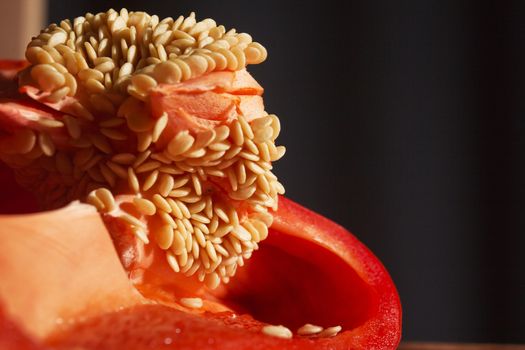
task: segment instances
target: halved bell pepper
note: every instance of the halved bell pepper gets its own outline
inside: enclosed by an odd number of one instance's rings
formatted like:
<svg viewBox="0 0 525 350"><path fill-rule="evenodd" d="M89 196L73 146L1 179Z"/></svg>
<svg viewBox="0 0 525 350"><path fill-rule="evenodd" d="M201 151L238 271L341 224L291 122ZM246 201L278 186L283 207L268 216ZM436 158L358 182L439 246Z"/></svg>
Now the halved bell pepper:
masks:
<svg viewBox="0 0 525 350"><path fill-rule="evenodd" d="M396 349L401 337L401 306L395 286L381 262L360 242L344 228L284 197L280 197L268 238L260 244L260 248L230 282L214 290L205 290L184 278L166 278L166 264L159 261L165 254L157 247L144 244L106 217L106 223L91 206L78 203L53 211L38 211L34 198L15 183L7 168L0 168L0 211L0 257L0 322L9 326L10 332L0 332L2 346L23 349L67 349L76 347L88 349L147 349L151 348L182 349ZM9 80L24 63L18 62L0 64L3 90L0 106L0 120L16 120L17 113L32 112L45 114L54 113L48 107L17 94ZM295 336L291 339L282 339L264 334L261 330L266 324L283 325L294 330L307 323L342 327L342 332L332 337L317 337ZM174 300L198 294L204 301L203 307L197 310L183 307Z"/></svg>

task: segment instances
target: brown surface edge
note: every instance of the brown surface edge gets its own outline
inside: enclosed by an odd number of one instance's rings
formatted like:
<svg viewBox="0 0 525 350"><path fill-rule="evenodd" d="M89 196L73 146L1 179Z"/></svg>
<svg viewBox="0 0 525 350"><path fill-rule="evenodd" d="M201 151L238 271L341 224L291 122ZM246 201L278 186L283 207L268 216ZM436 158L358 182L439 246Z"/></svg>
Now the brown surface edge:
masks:
<svg viewBox="0 0 525 350"><path fill-rule="evenodd" d="M525 350L525 345L509 344L492 344L470 343L434 343L412 342L402 342L397 350Z"/></svg>

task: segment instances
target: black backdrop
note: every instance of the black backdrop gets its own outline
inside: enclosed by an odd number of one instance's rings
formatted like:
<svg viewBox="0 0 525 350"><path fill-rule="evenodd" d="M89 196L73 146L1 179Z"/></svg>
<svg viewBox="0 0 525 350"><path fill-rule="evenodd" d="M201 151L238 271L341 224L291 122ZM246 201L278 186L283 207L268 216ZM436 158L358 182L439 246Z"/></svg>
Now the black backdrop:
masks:
<svg viewBox="0 0 525 350"><path fill-rule="evenodd" d="M257 0L89 1L49 0L49 21L124 6L173 17L195 10L199 18L212 17L221 23L250 33L267 47L270 55L266 63L249 69L264 87L267 110L280 116L284 130L279 140L288 148L287 156L277 165L277 172L288 190L286 195L348 227L377 254L389 269L399 289L404 308L404 339L409 340L525 342L525 180L525 78L523 64L525 53L525 1L266 1Z"/></svg>

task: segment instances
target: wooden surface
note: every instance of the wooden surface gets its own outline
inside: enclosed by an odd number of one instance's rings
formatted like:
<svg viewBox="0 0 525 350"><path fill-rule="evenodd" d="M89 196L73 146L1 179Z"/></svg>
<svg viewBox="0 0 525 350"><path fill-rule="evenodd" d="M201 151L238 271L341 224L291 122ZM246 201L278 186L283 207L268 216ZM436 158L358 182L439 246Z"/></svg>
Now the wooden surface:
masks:
<svg viewBox="0 0 525 350"><path fill-rule="evenodd" d="M525 345L495 344L463 344L459 343L455 344L449 343L431 343L409 342L403 342L397 350L525 350Z"/></svg>

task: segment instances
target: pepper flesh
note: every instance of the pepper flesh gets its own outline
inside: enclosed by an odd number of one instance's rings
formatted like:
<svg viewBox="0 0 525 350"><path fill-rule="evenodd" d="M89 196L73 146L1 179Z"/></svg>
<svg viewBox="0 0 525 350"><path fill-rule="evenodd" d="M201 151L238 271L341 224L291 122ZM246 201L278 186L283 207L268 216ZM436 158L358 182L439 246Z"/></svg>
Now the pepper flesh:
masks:
<svg viewBox="0 0 525 350"><path fill-rule="evenodd" d="M1 273L11 285L8 291L0 290L0 299L18 320L22 320L21 326L43 344L58 349L74 346L83 346L88 349L114 349L118 348L145 349L154 344L170 346L175 349L224 349L235 348L268 349L395 349L399 341L401 328L401 309L394 285L380 262L354 237L341 227L282 197L280 208L275 215L275 222L269 239L265 242L258 255L252 258L235 280L208 296L204 303L217 303L232 311L202 313L183 310L165 297L165 285L150 286L150 293L146 299L134 295L131 285L127 286L117 254L111 249L107 231L102 226L73 235L66 229L42 236L44 230L28 230L45 218L55 223L55 227L64 227L66 223L75 223L65 209L22 216L0 216L0 221L7 230L1 231L2 241L10 243L0 247L0 256L4 260ZM346 330L335 337L322 339L295 337L290 341L262 335L262 322L279 322L291 327L313 321L321 321L323 325L342 324ZM64 255L77 255L78 261L53 273L53 264L49 266L48 283L41 284L30 276L42 272L28 269L23 279L12 277L21 275L20 270L13 270L19 260L34 261L50 261L58 254L62 260ZM82 294L65 296L66 291L50 276L67 274L69 270L74 276L77 290L95 290L102 295L112 295L112 304L127 302L125 309L115 311L102 304L93 306L93 300ZM35 303L49 306L45 313L54 321L57 316L65 321L72 318L74 326L64 329L58 325L42 330L43 322L24 315L23 306ZM85 242L100 245L98 257L95 261L86 255L78 254L76 247ZM68 309L68 300L75 300L77 311L90 304L92 315L82 322L79 317L87 318L86 312L78 311L65 315L60 313ZM292 294L292 301L280 309L279 298L288 299L291 294L285 295L276 286L301 290L301 294ZM22 239L40 239L39 244L13 253L13 248ZM272 264L286 264L287 273L275 273ZM103 270L106 278L114 281L111 286L95 276ZM334 286L338 289L319 288L318 282L327 287ZM84 220L93 216L93 211L87 212ZM61 239L61 247L57 250L56 239ZM18 289L28 291L21 298ZM56 304L50 303L50 299L61 301ZM37 248L40 252L38 258L34 258ZM243 312L250 312L254 318L248 316ZM46 294L46 288L54 292ZM114 289L115 283L122 286Z"/></svg>

